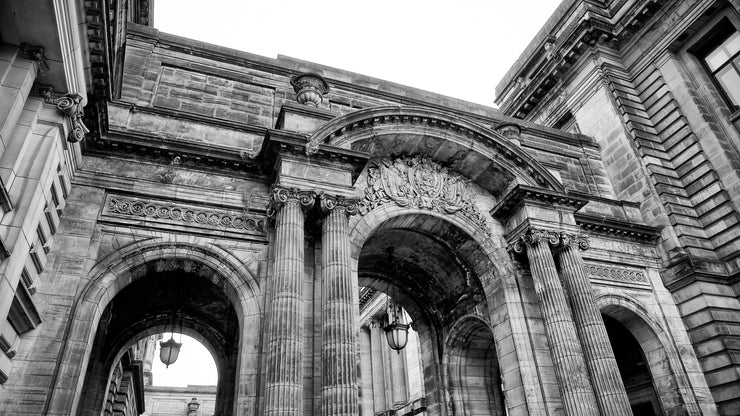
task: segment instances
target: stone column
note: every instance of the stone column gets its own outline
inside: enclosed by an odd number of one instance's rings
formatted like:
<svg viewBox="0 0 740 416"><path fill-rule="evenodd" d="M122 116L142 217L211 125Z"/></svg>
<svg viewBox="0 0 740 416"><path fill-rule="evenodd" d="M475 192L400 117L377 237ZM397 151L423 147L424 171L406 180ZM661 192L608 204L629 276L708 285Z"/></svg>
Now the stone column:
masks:
<svg viewBox="0 0 740 416"><path fill-rule="evenodd" d="M322 414L326 416L351 415L359 415L357 375L356 338L355 333L357 320L354 300L358 286L354 283L350 265L351 259L348 223L348 216L357 212L357 205L355 201L321 194L320 201L325 217L322 226L322 271L323 275L322 290L322 362L323 366L322 401Z"/></svg>
<svg viewBox="0 0 740 416"><path fill-rule="evenodd" d="M266 344L268 357L266 376L264 415L294 416L303 414L303 385L302 358L304 323L303 297L304 259L304 214L301 210L309 208L315 203L315 193L279 187L274 187L272 196L270 214L276 217L275 255L268 313L269 327Z"/></svg>
<svg viewBox="0 0 740 416"><path fill-rule="evenodd" d="M558 233L534 229L529 229L526 234L513 244L513 250L518 253L526 251L536 292L540 303L546 335L548 340L565 413L568 416L598 416L599 412L569 307L558 276L552 253L548 244L558 244L559 237Z"/></svg>
<svg viewBox="0 0 740 416"><path fill-rule="evenodd" d="M595 299L590 281L585 271L582 258L578 250L588 248L588 240L565 233L561 233L559 257L560 261L562 281L570 303L576 328L579 336L599 407L603 415L632 415L631 408L601 314Z"/></svg>

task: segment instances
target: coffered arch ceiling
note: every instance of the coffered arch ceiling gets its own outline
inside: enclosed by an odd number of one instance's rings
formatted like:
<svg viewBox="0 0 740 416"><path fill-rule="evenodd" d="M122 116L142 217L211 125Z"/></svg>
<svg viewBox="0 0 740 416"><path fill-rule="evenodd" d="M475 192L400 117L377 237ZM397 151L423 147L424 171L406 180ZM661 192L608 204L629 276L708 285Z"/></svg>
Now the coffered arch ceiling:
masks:
<svg viewBox="0 0 740 416"><path fill-rule="evenodd" d="M512 182L563 192L563 186L552 174L531 156L497 132L449 112L429 108L409 106L381 106L358 111L336 118L312 134L307 146L307 154L317 152L323 144L367 152L373 157L423 154L472 180L493 195L499 195Z"/></svg>

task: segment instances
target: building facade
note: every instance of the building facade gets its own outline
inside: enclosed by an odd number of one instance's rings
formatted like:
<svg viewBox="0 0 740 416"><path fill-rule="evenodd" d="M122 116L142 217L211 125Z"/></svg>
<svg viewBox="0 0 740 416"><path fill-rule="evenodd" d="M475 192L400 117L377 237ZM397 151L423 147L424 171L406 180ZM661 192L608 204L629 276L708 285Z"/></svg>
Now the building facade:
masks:
<svg viewBox="0 0 740 416"><path fill-rule="evenodd" d="M662 280L675 301L721 415L740 414L740 286L739 275L740 238L739 193L740 141L740 60L740 5L735 1L615 1L611 2L565 1L497 87L497 101L503 113L533 122L590 135L599 145L604 164L617 198L639 202L644 221L661 229L659 244Z"/></svg>
<svg viewBox="0 0 740 416"><path fill-rule="evenodd" d="M737 285L733 286L735 191L731 111L698 102L719 86L731 85L713 104L736 98L726 68L735 68L735 54L714 66L699 97L679 59L696 56L691 39L709 39L700 55L710 57L716 44L731 51L738 6L732 2L566 1L502 83L499 110L288 57L267 58L162 33L152 27L153 1L5 1L0 10L0 175L1 241L0 415L98 415L119 399L113 414L152 412L141 398L153 335L178 330L199 340L212 352L219 374L211 411L216 415L732 415L737 408L736 319ZM396 313L412 323L408 343L400 354L387 349L385 329ZM657 87L688 86L661 99L660 115L645 101L659 98L640 89L648 77ZM700 150L702 170L684 171L680 161L691 154L667 147L666 143ZM706 183L719 190L708 211L692 191ZM660 136L669 119L684 136ZM730 34L706 37L708 21Z"/></svg>

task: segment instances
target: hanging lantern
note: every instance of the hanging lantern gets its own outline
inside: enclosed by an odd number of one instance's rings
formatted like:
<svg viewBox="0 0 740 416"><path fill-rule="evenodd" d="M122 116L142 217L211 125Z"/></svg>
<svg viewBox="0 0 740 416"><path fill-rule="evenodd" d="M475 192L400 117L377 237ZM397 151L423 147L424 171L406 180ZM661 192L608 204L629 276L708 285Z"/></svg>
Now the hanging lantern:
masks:
<svg viewBox="0 0 740 416"><path fill-rule="evenodd" d="M406 346L408 339L408 330L411 325L399 323L396 319L388 325L383 328L386 334L387 341L391 349L398 351L402 350Z"/></svg>
<svg viewBox="0 0 740 416"><path fill-rule="evenodd" d="M165 342L160 342L160 359L166 366L166 368L177 360L180 350L182 344L176 342L172 336L169 340Z"/></svg>

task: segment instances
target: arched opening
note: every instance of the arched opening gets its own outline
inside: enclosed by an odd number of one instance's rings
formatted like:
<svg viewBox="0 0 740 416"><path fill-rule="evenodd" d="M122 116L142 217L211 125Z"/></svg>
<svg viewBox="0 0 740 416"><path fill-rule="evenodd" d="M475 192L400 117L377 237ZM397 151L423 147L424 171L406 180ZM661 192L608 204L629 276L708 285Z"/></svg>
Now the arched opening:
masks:
<svg viewBox="0 0 740 416"><path fill-rule="evenodd" d="M104 414L111 399L115 400L115 392L122 388L120 377L128 368L132 369L129 377L133 383L139 382L134 377L143 378L143 373L135 367L142 367L142 359L146 352L147 336L174 330L192 336L206 346L214 359L219 373L216 393L215 414L228 415L233 413L239 340L239 322L234 306L226 295L223 281L214 270L203 264L187 260L152 261L143 265L142 277L120 290L106 306L98 323L86 372L78 411L78 415L93 415ZM118 403L119 407L125 405L136 405L138 412L142 410L141 403Z"/></svg>
<svg viewBox="0 0 740 416"><path fill-rule="evenodd" d="M460 379L453 384L462 382L472 393L472 383L483 380L489 381L481 390L492 390L485 395L501 409L503 395L496 371L498 367L492 332L484 322L488 319L488 308L479 269L492 274L492 267L487 267L486 256L467 234L450 223L437 217L415 213L388 218L363 242L358 261L358 276L363 295L373 291L389 296L406 311L415 331L411 332L408 349L400 354L389 353L382 327L388 322L383 322L385 296L361 300L361 361L371 365L364 364L361 387L363 414L375 414L393 411L397 415L425 414L432 415L455 414L499 414L476 402L468 413L461 413L449 404L447 388L450 384L443 362L447 348L453 349L450 357L455 357L455 366L462 364L458 357L480 365L479 372L480 379L474 380L478 375ZM472 326L469 331L453 330L457 321L463 316L477 316L483 326ZM457 342L457 335L476 341L472 343ZM445 342L445 333L457 334ZM383 371L374 363L381 363L385 366ZM483 375L487 371L494 372L490 377ZM376 314L370 311L374 301ZM394 366L401 366L403 370L401 374ZM469 262L473 259L477 260L474 267Z"/></svg>
<svg viewBox="0 0 740 416"><path fill-rule="evenodd" d="M640 344L630 331L617 320L607 315L602 315L607 332L630 403L634 416L653 416L661 414L660 405L655 392L653 378L647 360Z"/></svg>
<svg viewBox="0 0 740 416"><path fill-rule="evenodd" d="M502 380L492 332L486 323L477 317L463 317L454 327L447 337L445 361L448 378L453 414L467 416L480 415L503 416L507 414L502 390Z"/></svg>

